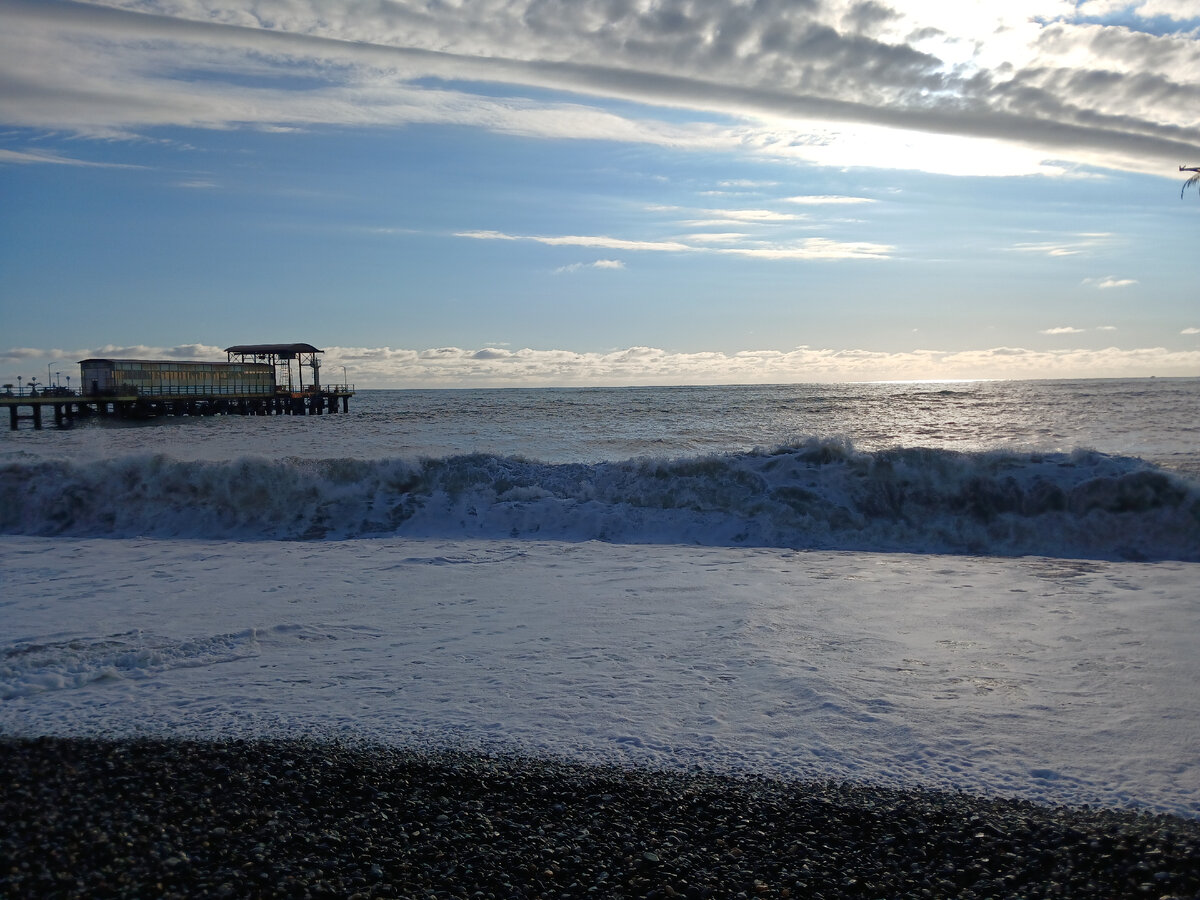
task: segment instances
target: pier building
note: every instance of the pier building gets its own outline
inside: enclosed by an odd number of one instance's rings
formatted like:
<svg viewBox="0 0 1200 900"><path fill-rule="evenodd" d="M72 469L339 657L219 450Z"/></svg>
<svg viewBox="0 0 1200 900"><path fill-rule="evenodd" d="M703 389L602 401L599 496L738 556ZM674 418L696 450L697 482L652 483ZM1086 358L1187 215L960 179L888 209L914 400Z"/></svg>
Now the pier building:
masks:
<svg viewBox="0 0 1200 900"><path fill-rule="evenodd" d="M322 384L320 373L321 350L309 344L282 344L237 345L226 349L227 362L91 358L80 361L80 389L76 392L58 385L38 389L35 381L16 388L6 383L0 393L0 405L9 409L11 429L17 429L22 419L32 420L35 429L42 428L44 411L49 406L57 426L69 425L77 416L109 415L127 418L149 418L165 415L201 415L224 414L261 415L281 414L300 415L347 412L355 387L347 383Z"/></svg>

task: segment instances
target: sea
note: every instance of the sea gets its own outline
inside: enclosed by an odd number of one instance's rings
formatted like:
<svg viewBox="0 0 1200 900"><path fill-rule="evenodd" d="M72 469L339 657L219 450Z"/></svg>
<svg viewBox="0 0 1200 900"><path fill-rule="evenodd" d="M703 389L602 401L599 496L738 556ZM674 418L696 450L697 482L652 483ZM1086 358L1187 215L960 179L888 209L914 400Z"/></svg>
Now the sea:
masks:
<svg viewBox="0 0 1200 900"><path fill-rule="evenodd" d="M1200 378L1118 380L612 388L366 391L353 398L349 413L309 417L173 417L135 423L86 420L69 430L8 432L0 444L0 531L11 534L316 540L384 535L496 537L1013 555L1048 554L1121 559L1200 559L1196 483L1200 476Z"/></svg>
<svg viewBox="0 0 1200 900"><path fill-rule="evenodd" d="M1200 815L1200 653L1200 378L359 391L347 412L317 416L179 416L142 421L84 418L68 428L3 432L0 442L0 734L330 735L387 742L468 745L634 765L705 766L793 777L847 778Z"/></svg>

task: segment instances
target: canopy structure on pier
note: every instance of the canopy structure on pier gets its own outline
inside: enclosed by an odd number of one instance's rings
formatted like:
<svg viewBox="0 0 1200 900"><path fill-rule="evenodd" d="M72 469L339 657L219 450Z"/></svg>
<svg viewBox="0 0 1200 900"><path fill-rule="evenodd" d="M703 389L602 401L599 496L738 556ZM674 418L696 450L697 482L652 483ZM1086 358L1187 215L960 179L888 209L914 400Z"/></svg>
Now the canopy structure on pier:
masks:
<svg viewBox="0 0 1200 900"><path fill-rule="evenodd" d="M306 366L312 370L312 380L307 386L307 391L320 391L320 355L323 351L307 343L238 345L226 348L228 362L265 362L275 367L277 385L291 393L305 392L306 386L303 371ZM296 375L300 383L297 387L293 380L292 360L296 361ZM282 377L286 368L286 377Z"/></svg>

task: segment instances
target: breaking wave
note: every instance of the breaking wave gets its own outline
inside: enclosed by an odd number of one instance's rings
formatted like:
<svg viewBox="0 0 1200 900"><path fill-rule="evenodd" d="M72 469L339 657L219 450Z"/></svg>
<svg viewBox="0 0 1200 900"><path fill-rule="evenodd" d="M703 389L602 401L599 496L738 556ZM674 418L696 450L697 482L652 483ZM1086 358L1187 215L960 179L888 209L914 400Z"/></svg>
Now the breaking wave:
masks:
<svg viewBox="0 0 1200 900"><path fill-rule="evenodd" d="M911 447L863 453L844 440L814 440L798 445L744 453L690 458L648 458L592 464L553 464L482 454L422 460L284 459L245 458L226 462L182 461L164 456L132 456L87 463L64 461L17 462L0 466L0 530L9 534L224 539L345 539L372 536L521 538L1017 555L1200 560L1200 484L1138 459L1084 451L1044 454L1010 451L966 452Z"/></svg>

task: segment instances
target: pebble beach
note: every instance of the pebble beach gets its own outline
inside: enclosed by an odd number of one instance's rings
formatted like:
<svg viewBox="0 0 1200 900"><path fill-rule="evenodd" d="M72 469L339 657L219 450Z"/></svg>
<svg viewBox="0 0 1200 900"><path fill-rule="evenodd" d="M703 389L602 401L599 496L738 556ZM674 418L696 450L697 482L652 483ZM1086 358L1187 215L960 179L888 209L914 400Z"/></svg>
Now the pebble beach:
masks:
<svg viewBox="0 0 1200 900"><path fill-rule="evenodd" d="M1200 895L1200 820L1084 807L1057 807L957 793L902 791L846 782L801 782L713 773L583 765L541 758L299 740L221 741L0 738L0 821L0 895L15 897L425 897L434 898L667 897L961 898L1112 897L1188 898Z"/></svg>

